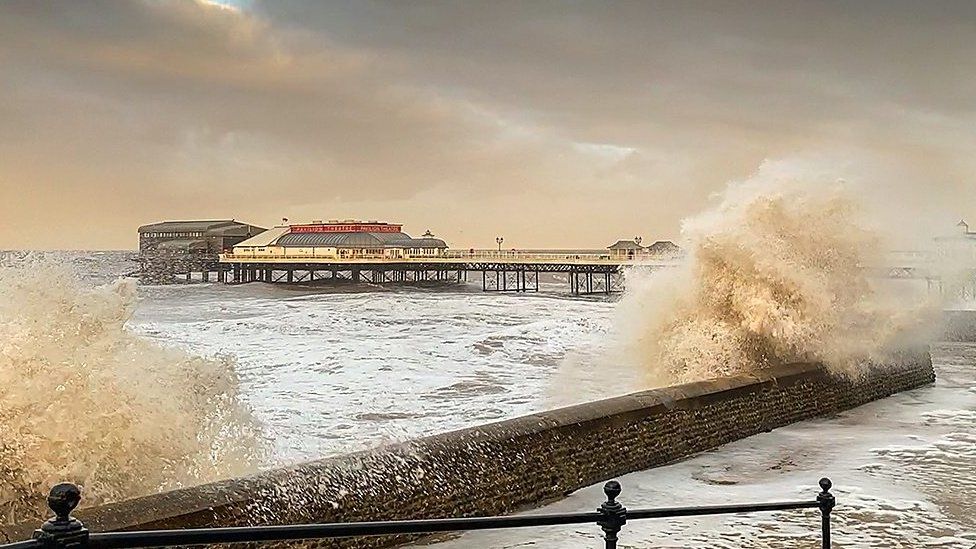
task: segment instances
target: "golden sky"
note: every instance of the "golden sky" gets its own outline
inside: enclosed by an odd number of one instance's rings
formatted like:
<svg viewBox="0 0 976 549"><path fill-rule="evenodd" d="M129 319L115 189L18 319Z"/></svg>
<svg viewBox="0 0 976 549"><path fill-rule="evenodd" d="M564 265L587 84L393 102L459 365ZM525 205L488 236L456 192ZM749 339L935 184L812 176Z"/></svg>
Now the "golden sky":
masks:
<svg viewBox="0 0 976 549"><path fill-rule="evenodd" d="M800 158L830 175L856 180L869 198L893 204L898 214L958 219L976 212L972 204L976 147L976 1L716 1L630 2L541 1L430 2L242 0L219 3L185 0L51 2L8 0L0 2L0 248L111 249L135 247L137 225L166 219L235 218L260 225L323 218L361 218L402 222L411 234L430 229L456 247L493 247L497 234L513 247L595 247L640 234L645 242L679 236L680 220L700 210L725 183L749 176L765 161Z"/></svg>

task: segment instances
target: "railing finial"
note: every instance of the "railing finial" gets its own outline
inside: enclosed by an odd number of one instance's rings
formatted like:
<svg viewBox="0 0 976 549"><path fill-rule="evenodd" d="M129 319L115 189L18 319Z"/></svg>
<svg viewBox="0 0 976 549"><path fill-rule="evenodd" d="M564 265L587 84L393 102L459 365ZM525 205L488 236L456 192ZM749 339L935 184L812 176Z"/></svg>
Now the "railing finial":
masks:
<svg viewBox="0 0 976 549"><path fill-rule="evenodd" d="M829 513L835 505L835 497L829 492L832 487L832 481L828 478L825 477L820 479L819 485L822 490L817 496L817 500L820 504L821 509L826 513Z"/></svg>
<svg viewBox="0 0 976 549"><path fill-rule="evenodd" d="M51 488L47 499L48 507L54 512L56 521L61 522L68 522L70 519L70 514L77 506L80 502L81 495L80 490L76 485L69 483L61 483Z"/></svg>
<svg viewBox="0 0 976 549"><path fill-rule="evenodd" d="M835 497L829 492L832 487L832 483L828 477L820 478L819 485L822 491L817 495L817 499L822 517L822 548L827 549L831 548L830 514L835 505Z"/></svg>
<svg viewBox="0 0 976 549"><path fill-rule="evenodd" d="M81 492L78 486L70 483L61 483L52 488L47 499L48 506L55 515L34 532L33 538L43 541L50 547L67 548L87 545L88 539L88 531L81 522L70 515L80 502Z"/></svg>
<svg viewBox="0 0 976 549"><path fill-rule="evenodd" d="M626 521L626 508L620 503L616 501L622 490L620 483L614 480L610 480L604 486L604 492L608 500L602 504L598 510L602 517L597 523L601 527L605 534L605 549L615 549L618 539L617 535Z"/></svg>
<svg viewBox="0 0 976 549"><path fill-rule="evenodd" d="M607 482L604 486L604 492L607 497L608 503L612 504L615 503L615 499L621 494L622 488L619 482L614 480L612 480Z"/></svg>

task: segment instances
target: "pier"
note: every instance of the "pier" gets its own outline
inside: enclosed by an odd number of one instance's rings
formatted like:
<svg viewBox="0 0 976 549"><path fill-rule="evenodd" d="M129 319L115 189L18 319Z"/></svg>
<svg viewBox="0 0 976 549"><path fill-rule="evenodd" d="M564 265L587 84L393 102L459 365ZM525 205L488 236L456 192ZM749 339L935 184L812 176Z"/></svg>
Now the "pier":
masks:
<svg viewBox="0 0 976 549"><path fill-rule="evenodd" d="M358 283L379 285L396 284L459 284L480 281L483 292L537 292L547 276L565 285L571 295L609 294L623 291L625 269L653 270L678 266L684 252L674 243L663 239L643 247L641 239L619 240L603 249L502 249L504 238L497 237L498 249L453 249L429 231L416 239L402 231L402 225L377 221L335 220L281 225L267 229L232 220L164 222L140 227L141 278L154 283L209 281L232 284L259 282L275 284ZM923 280L929 291L960 293L961 297L976 297L976 268L955 275L961 280L945 281L936 266L961 250L969 255L976 237L962 221L959 236L937 240L938 251L890 251L881 265L869 267L877 278Z"/></svg>
<svg viewBox="0 0 976 549"><path fill-rule="evenodd" d="M332 280L375 284L440 282L455 283L467 282L471 276L480 279L484 292L535 292L539 290L540 275L547 273L565 274L568 288L573 295L608 294L623 290L623 270L628 267L654 269L677 266L678 259L645 257L635 258L615 258L602 250L580 250L569 253L547 253L543 251L525 251L470 250L466 251L446 251L438 257L402 257L392 258L382 255L347 257L311 257L307 254L229 253L220 255L220 263L227 266L224 281L230 283L262 282L273 283L309 283Z"/></svg>
<svg viewBox="0 0 976 549"><path fill-rule="evenodd" d="M232 249L219 255L219 280L229 283L265 282L270 283L314 283L324 281L343 281L374 284L419 283L461 283L469 281L469 276L480 277L483 292L537 292L540 286L540 276L549 273L565 274L568 287L572 295L609 294L623 289L623 271L624 267L659 268L676 265L680 250L670 241L659 241L648 247L641 246L639 237L629 241L619 241L604 249L548 250L501 250L502 238L495 239L499 249L454 250L429 231L417 239L404 233L401 225L375 221L333 220L326 222L318 220L307 224L281 225L234 245Z"/></svg>

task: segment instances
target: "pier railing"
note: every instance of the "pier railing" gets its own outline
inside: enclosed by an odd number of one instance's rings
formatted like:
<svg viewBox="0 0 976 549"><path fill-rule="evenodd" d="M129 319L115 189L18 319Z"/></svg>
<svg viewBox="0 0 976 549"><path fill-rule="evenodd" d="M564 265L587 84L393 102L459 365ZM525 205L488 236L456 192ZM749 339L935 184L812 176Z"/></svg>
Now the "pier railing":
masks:
<svg viewBox="0 0 976 549"><path fill-rule="evenodd" d="M47 503L55 515L34 532L33 539L4 545L0 545L0 549L118 549L205 545L246 542L251 543L293 541L384 535L420 535L437 533L579 524L595 524L603 530L605 549L616 549L619 535L628 521L661 518L816 509L820 510L821 548L830 548L830 514L835 505L835 498L830 492L831 480L824 478L819 481L821 491L810 500L767 503L753 503L711 506L655 508L628 510L617 499L621 492L621 485L615 481L606 482L604 489L606 500L593 512L387 521L159 530L108 532L91 532L71 514L80 501L80 489L72 484L59 484L51 490Z"/></svg>
<svg viewBox="0 0 976 549"><path fill-rule="evenodd" d="M258 252L224 253L219 255L219 263L256 263L279 264L297 263L344 264L352 265L359 264L447 264L469 263L542 264L622 265L645 266L673 266L681 263L679 258L646 255L630 257L613 256L606 254L594 254L534 253L514 251L449 251L439 255L424 255L406 254L398 256L362 253L345 255L319 253L287 254L272 252Z"/></svg>

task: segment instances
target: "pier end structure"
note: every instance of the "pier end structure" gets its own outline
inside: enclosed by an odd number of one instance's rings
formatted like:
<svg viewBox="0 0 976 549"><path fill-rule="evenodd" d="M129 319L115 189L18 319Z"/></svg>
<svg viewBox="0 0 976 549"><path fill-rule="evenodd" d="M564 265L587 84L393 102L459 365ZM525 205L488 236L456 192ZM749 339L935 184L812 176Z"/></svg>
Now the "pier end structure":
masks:
<svg viewBox="0 0 976 549"><path fill-rule="evenodd" d="M231 220L218 220L163 221L139 227L139 275L141 280L150 283L172 283L181 280L190 281L195 273L199 273L202 280L207 281L213 276L217 281L225 281L228 266L220 264L219 255L230 250L236 245L255 235L265 232L266 228Z"/></svg>
<svg viewBox="0 0 976 549"><path fill-rule="evenodd" d="M76 514L94 531L408 519L505 514L551 502L581 488L631 472L664 465L733 441L807 419L835 414L890 395L933 383L935 376L928 351L906 351L887 364L869 369L856 378L834 376L815 363L787 364L749 374L654 389L431 436L369 450L267 471L245 478L233 479L81 510ZM306 547L389 547L404 539L379 537L311 542ZM26 538L37 524L0 527L0 534L11 540Z"/></svg>

